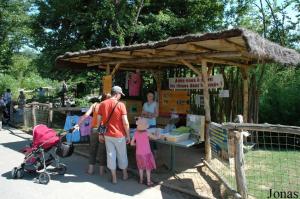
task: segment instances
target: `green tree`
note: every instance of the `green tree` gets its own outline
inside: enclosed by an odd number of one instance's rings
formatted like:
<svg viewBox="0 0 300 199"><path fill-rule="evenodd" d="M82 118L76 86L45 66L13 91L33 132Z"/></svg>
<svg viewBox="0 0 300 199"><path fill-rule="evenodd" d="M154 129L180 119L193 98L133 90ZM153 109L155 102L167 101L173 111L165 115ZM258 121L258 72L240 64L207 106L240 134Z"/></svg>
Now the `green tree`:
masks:
<svg viewBox="0 0 300 199"><path fill-rule="evenodd" d="M12 58L14 53L19 51L24 44L28 43L29 39L30 29L29 27L30 17L28 13L30 5L30 2L26 0L21 1L11 0L0 0L0 72L5 72L9 66L12 62Z"/></svg>

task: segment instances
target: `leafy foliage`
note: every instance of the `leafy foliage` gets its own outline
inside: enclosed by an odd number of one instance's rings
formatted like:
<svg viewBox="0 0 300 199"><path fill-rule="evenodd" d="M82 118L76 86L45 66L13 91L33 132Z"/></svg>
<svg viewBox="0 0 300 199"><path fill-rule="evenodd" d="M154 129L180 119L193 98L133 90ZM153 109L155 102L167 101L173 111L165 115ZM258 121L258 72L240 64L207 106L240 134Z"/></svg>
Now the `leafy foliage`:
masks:
<svg viewBox="0 0 300 199"><path fill-rule="evenodd" d="M24 0L20 1L12 0L0 0L0 94L6 88L11 87L15 96L19 88L32 89L43 86L59 87L58 80L66 79L70 88L75 88L79 85L84 85L84 94L89 93L91 89L100 88L103 72L87 70L86 71L60 70L54 67L56 57L66 52L120 45L127 45L164 39L168 37L192 33L213 31L235 27L244 27L260 33L266 38L285 46L294 48L299 50L300 28L300 0L285 0L281 1L271 0L168 0L161 1L147 0L93 0L89 1L77 0ZM262 122L284 123L299 124L296 116L299 105L299 70L275 65L260 66L250 69L250 112L257 113L259 101L260 117ZM212 99L216 106L215 112L227 112L218 117L228 121L232 113L239 113L242 109L241 96L242 84L240 70L231 68L221 69L217 72L222 72L227 80L227 86L232 92L232 97L222 104L217 99ZM156 82L152 80L152 75L147 73L144 78L144 91L151 89ZM124 83L125 74L120 72L116 76L115 82L119 84ZM36 48L38 53L24 52L24 46ZM78 103L85 104L84 100L77 99ZM253 119L258 122L258 117Z"/></svg>
<svg viewBox="0 0 300 199"><path fill-rule="evenodd" d="M23 45L29 42L30 38L29 36L31 30L28 25L30 21L30 17L27 13L31 4L27 0L22 1L8 0L0 0L0 72L4 72L9 66L12 62L12 57L15 52L18 52Z"/></svg>

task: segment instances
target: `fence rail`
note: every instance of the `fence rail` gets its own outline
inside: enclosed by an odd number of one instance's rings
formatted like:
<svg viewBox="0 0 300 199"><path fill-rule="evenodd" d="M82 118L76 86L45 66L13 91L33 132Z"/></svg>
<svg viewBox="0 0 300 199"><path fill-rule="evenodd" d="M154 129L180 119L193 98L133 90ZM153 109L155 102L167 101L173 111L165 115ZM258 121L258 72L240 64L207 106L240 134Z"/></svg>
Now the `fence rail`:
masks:
<svg viewBox="0 0 300 199"><path fill-rule="evenodd" d="M11 115L10 119L10 123L14 125L22 125L26 128L31 128L36 125L39 124L45 124L49 126L53 125L52 124L53 116L53 111L52 107L53 107L51 103L47 104L48 103L40 103L32 102L34 103L29 103L27 104L23 107L22 108L11 106L10 111Z"/></svg>
<svg viewBox="0 0 300 199"><path fill-rule="evenodd" d="M215 158L208 164L228 185L232 190L237 191L242 198L283 198L295 194L299 194L300 186L300 127L268 124L231 123L225 123L221 126L229 134L229 139L233 138L235 142L228 142L229 148L230 165L226 165L222 161ZM235 156L230 156L231 150Z"/></svg>

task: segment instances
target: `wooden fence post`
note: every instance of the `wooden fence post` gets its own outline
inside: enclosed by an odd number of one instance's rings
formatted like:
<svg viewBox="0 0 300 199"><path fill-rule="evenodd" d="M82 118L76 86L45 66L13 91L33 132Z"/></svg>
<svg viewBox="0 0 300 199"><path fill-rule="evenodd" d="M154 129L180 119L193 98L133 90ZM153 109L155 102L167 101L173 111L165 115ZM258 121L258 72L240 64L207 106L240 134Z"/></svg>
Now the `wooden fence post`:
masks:
<svg viewBox="0 0 300 199"><path fill-rule="evenodd" d="M14 123L14 117L13 106L14 108L13 103L14 105L13 101L11 101L9 109L10 119L9 117L10 122L9 120L10 123Z"/></svg>
<svg viewBox="0 0 300 199"><path fill-rule="evenodd" d="M36 126L37 124L36 111L36 105L34 104L32 104L32 114L33 126Z"/></svg>
<svg viewBox="0 0 300 199"><path fill-rule="evenodd" d="M237 190L239 192L243 199L247 199L248 197L248 193L246 179L244 164L244 160L243 143L243 133L240 131L234 131L234 139L235 151L234 149L235 156L234 161L235 159L235 174L236 178Z"/></svg>
<svg viewBox="0 0 300 199"><path fill-rule="evenodd" d="M53 118L53 104L51 103L49 103L49 108L48 123L48 127L51 127L52 126Z"/></svg>
<svg viewBox="0 0 300 199"><path fill-rule="evenodd" d="M209 125L211 121L210 104L210 99L208 85L208 76L207 72L208 72L207 62L206 60L202 60L201 63L202 74L202 78L204 89L203 87L204 100L205 118L205 160L208 162L212 161L211 160L211 148L209 132Z"/></svg>

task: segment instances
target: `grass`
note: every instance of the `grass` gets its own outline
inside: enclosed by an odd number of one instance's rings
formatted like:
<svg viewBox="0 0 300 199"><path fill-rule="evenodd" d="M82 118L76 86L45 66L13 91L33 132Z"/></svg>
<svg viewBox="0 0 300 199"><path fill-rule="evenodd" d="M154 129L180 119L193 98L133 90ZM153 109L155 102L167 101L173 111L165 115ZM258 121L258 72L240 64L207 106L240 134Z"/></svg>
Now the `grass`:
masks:
<svg viewBox="0 0 300 199"><path fill-rule="evenodd" d="M269 190L272 189L278 191L300 191L300 151L287 151L289 150L282 151L258 150L254 150L245 154L245 169L247 182L248 186L248 190L249 194L257 198L265 198L269 196Z"/></svg>

